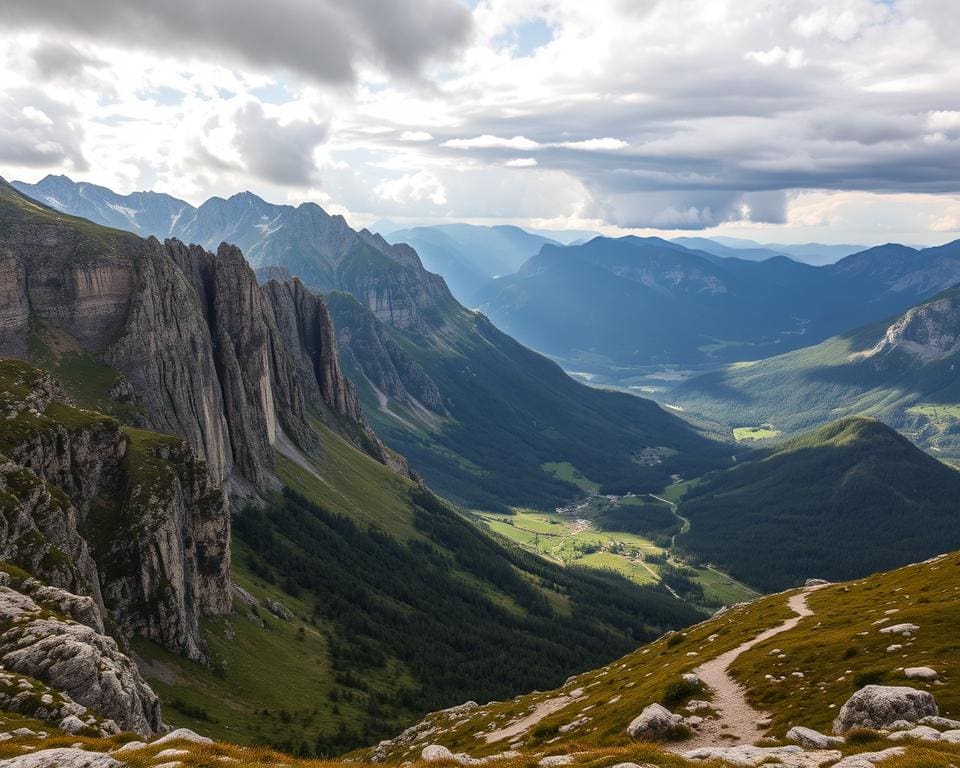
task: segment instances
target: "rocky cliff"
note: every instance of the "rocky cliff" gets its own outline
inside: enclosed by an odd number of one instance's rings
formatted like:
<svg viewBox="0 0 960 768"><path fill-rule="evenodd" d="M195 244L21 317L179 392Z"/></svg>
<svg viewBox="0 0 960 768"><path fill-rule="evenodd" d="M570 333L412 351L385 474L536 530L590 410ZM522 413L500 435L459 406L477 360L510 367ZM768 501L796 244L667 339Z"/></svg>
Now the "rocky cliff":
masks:
<svg viewBox="0 0 960 768"><path fill-rule="evenodd" d="M106 635L96 607L90 599L19 576L14 580L9 573L0 571L0 622L5 627L0 639L0 661L4 665L0 677L0 708L33 717L72 732L85 730L106 735L122 730L148 735L162 729L159 698L142 678L133 661L120 651L114 639Z"/></svg>
<svg viewBox="0 0 960 768"><path fill-rule="evenodd" d="M363 423L356 397L339 367L335 333L323 302L296 283L261 288L238 248L221 244L216 254L173 240L147 240L71 218L37 204L0 181L0 345L0 352L26 358L36 351L28 348L39 327L58 338L60 345L89 355L122 375L119 387L132 406L124 414L138 426L183 436L205 461L215 482L241 489L269 487L273 482L274 447L283 435L307 455L320 456L320 446L309 420L315 415L330 423L348 422L345 433L380 459L387 453Z"/></svg>
<svg viewBox="0 0 960 768"><path fill-rule="evenodd" d="M960 288L954 288L939 295L933 299L909 310L891 324L876 345L867 351L853 355L853 359L870 358L895 349L899 349L926 362L937 361L960 352Z"/></svg>
<svg viewBox="0 0 960 768"><path fill-rule="evenodd" d="M123 639L140 635L196 660L205 657L199 625L201 616L229 612L230 520L223 494L188 445L178 438L120 426L114 419L68 405L47 373L15 360L0 361L0 399L5 417L0 427L0 557L60 588L88 596Z"/></svg>

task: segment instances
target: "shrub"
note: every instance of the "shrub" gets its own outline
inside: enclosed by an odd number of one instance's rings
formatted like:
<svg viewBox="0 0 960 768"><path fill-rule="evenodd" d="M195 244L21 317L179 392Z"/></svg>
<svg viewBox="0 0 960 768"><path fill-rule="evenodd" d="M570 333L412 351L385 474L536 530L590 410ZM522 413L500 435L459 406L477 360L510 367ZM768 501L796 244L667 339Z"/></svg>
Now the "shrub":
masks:
<svg viewBox="0 0 960 768"><path fill-rule="evenodd" d="M886 670L873 669L863 671L857 674L854 679L854 684L857 689L862 688L869 685L882 683L886 677Z"/></svg>
<svg viewBox="0 0 960 768"><path fill-rule="evenodd" d="M683 680L676 680L667 685L662 696L661 703L668 708L685 701L698 692L701 688L697 685Z"/></svg>

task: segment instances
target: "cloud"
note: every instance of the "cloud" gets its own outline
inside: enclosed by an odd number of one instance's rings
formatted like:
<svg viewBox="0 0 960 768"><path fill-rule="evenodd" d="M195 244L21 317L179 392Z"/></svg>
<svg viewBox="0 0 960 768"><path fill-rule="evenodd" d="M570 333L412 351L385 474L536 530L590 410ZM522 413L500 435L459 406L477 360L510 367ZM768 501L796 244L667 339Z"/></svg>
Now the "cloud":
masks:
<svg viewBox="0 0 960 768"><path fill-rule="evenodd" d="M80 81L86 78L88 69L101 69L107 66L105 61L82 51L72 44L54 40L44 40L34 47L29 54L37 75L43 80L63 79L74 82Z"/></svg>
<svg viewBox="0 0 960 768"><path fill-rule="evenodd" d="M414 142L421 142L430 141L434 138L431 133L424 131L404 131L400 137L401 141Z"/></svg>
<svg viewBox="0 0 960 768"><path fill-rule="evenodd" d="M625 148L629 146L628 142L619 139L609 138L597 138L577 141L555 142L544 146L579 150L586 151L611 151Z"/></svg>
<svg viewBox="0 0 960 768"><path fill-rule="evenodd" d="M3 9L5 33L20 29L41 30L111 45L208 60L221 56L256 67L286 69L323 82L349 82L355 79L359 65L372 64L399 76L416 76L430 59L449 55L467 41L471 28L470 12L456 0L412 0L402 3L385 3L378 0L352 0L347 4L334 0L205 0L85 0L81 4L70 0L5 0Z"/></svg>
<svg viewBox="0 0 960 768"><path fill-rule="evenodd" d="M284 124L277 119L266 115L262 106L257 102L250 102L236 113L236 134L234 143L246 168L261 179L280 185L308 185L315 180L316 167L313 158L314 149L326 139L329 127L324 123L311 120L295 120Z"/></svg>
<svg viewBox="0 0 960 768"><path fill-rule="evenodd" d="M447 191L437 177L427 171L420 171L414 174L408 174L398 178L381 182L375 189L375 193L384 200L402 204L413 203L427 201L438 207L447 203Z"/></svg>
<svg viewBox="0 0 960 768"><path fill-rule="evenodd" d="M28 88L17 88L0 95L0 162L13 166L40 168L70 168L74 170L87 170L88 164L82 149L83 131L79 124L79 116L72 107L49 97L41 91Z"/></svg>
<svg viewBox="0 0 960 768"><path fill-rule="evenodd" d="M505 166L513 168L526 168L535 167L538 165L538 161L534 158L530 157L524 158L517 158L506 161Z"/></svg>
<svg viewBox="0 0 960 768"><path fill-rule="evenodd" d="M458 149L503 149L526 150L535 150L541 147L539 143L523 136L515 136L511 138L505 138L487 134L467 139L451 139L443 142L440 146Z"/></svg>
<svg viewBox="0 0 960 768"><path fill-rule="evenodd" d="M489 149L536 150L547 148L557 148L587 151L601 151L622 149L629 146L627 142L620 139L610 138L595 138L571 141L547 142L543 143L518 135L511 138L501 137L489 134L484 134L473 138L463 139L451 139L443 142L440 146L458 149Z"/></svg>

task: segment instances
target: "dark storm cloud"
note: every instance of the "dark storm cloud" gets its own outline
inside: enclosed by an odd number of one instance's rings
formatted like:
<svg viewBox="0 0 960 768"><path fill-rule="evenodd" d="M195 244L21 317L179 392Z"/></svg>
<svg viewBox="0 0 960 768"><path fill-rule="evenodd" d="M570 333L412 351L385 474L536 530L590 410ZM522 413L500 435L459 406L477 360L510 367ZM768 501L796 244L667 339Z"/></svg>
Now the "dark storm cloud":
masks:
<svg viewBox="0 0 960 768"><path fill-rule="evenodd" d="M326 82L352 82L359 62L380 64L395 74L414 76L430 58L450 53L468 38L472 16L457 0L410 0L403 2L316 0L162 0L42 0L6 0L3 5L4 26L7 30L40 29L81 36L89 40L124 47L137 47L163 53L173 52L211 59L222 55L257 66L282 68Z"/></svg>
<svg viewBox="0 0 960 768"><path fill-rule="evenodd" d="M259 103L250 102L236 114L236 133L235 144L242 157L247 170L267 181L282 185L307 185L314 181L315 167L312 157L314 148L325 140L328 128L326 124L302 119L282 125L277 119L268 117Z"/></svg>
<svg viewBox="0 0 960 768"><path fill-rule="evenodd" d="M57 41L43 41L32 49L29 55L36 73L42 80L48 80L60 78L72 81L83 79L88 69L99 69L105 67L106 63L80 50L74 45Z"/></svg>

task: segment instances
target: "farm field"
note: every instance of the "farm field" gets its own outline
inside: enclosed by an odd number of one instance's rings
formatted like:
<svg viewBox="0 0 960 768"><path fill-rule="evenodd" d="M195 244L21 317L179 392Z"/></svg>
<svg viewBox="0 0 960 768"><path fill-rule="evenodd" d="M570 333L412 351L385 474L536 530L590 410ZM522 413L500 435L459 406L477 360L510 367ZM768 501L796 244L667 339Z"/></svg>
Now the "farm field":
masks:
<svg viewBox="0 0 960 768"><path fill-rule="evenodd" d="M681 519L675 516L670 505L659 499L647 496L604 496L591 491L583 498L567 507L551 512L517 508L512 514L485 512L476 512L477 516L490 530L528 550L563 565L612 570L639 584L665 583L674 594L707 607L726 605L754 598L758 593L710 566L691 567L678 559L670 552L672 534L680 529ZM652 526L662 525L665 518L673 527L658 530L631 532L614 527L617 522L634 519L642 526L645 520ZM674 503L692 483L688 481L668 487L663 493L663 498ZM587 488L593 485L568 464L563 469Z"/></svg>

